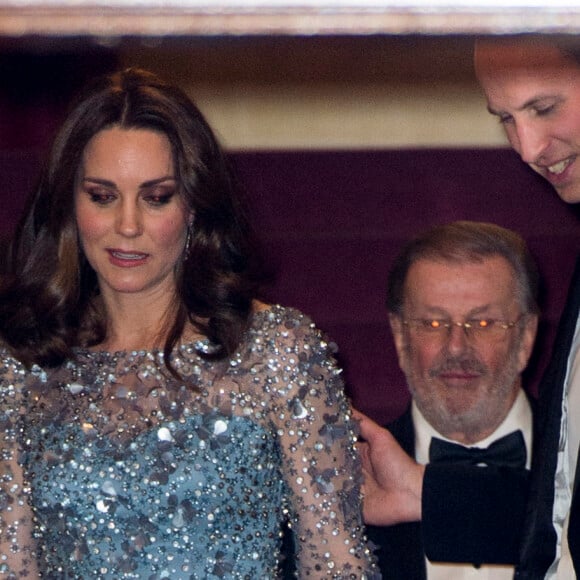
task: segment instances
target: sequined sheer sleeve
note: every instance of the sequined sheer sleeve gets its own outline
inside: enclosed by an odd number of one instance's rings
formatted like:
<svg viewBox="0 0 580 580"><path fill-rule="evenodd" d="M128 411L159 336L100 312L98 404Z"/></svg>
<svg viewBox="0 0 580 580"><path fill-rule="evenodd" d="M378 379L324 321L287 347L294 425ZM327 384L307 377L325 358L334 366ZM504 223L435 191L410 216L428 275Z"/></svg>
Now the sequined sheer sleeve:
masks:
<svg viewBox="0 0 580 580"><path fill-rule="evenodd" d="M33 550L32 517L28 501L28 491L24 481L23 470L19 462L21 421L24 407L22 397L23 384L26 373L22 366L1 350L2 362L0 381L0 435L1 445L0 472L0 578L15 578L24 577L28 578L39 577Z"/></svg>
<svg viewBox="0 0 580 580"><path fill-rule="evenodd" d="M280 560L280 530L287 511L297 540L299 576L311 579L377 578L363 535L359 488L360 468L354 448L354 428L330 348L309 321L296 311L278 306L256 313L237 352L227 361L200 356L214 347L207 339L180 345L171 356L180 377L169 376L160 351L107 352L77 349L75 359L45 374L26 373L26 389L21 389L18 365L5 372L2 384L3 454L2 509L2 565L20 575L39 576L29 562L36 561L42 577L104 580L162 578L206 580L276 578ZM21 413L21 392L26 393L26 413ZM34 518L27 511L32 506Z"/></svg>
<svg viewBox="0 0 580 580"><path fill-rule="evenodd" d="M360 494L361 472L357 453L354 448L355 428L343 390L343 383L333 357L333 348L307 318L290 311L290 315L284 320L273 351L267 358L266 380L271 382L275 401L272 410L283 454L283 472L289 491L289 515L297 546L297 572L299 577L318 578L379 578L364 538L361 516L361 498Z"/></svg>

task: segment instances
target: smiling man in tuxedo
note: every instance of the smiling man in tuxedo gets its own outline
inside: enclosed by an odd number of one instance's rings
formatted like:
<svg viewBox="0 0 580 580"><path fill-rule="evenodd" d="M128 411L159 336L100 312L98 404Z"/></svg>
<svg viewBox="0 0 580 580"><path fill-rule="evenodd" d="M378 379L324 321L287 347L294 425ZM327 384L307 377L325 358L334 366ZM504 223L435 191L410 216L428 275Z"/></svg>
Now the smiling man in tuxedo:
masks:
<svg viewBox="0 0 580 580"><path fill-rule="evenodd" d="M521 373L526 366L535 340L537 325L537 270L522 238L513 232L492 224L475 222L455 222L428 230L404 246L389 275L388 296L389 317L400 366L406 377L413 402L407 412L388 427L403 448L449 488L453 488L456 472L469 465L477 473L471 487L474 492L489 472L507 472L514 481L512 507L522 512L525 506L532 447L532 413L530 403L521 386ZM444 579L477 578L509 579L513 576L513 554L518 551L510 532L489 537L472 531L472 523L464 518L470 512L443 510L431 514L428 526L418 522L386 527L368 526L369 539L381 548L377 551L383 578ZM470 560L460 564L463 555L455 552L458 537L471 544ZM485 517L501 517L505 514L494 512L492 501Z"/></svg>
<svg viewBox="0 0 580 580"><path fill-rule="evenodd" d="M500 533L507 527L513 531L512 541L521 541L515 578L519 580L570 580L580 575L580 478L577 458L580 444L580 263L577 263L547 369L539 388L540 395L528 507L523 513L514 509L501 490L510 490L513 482L503 474L492 476L480 490L471 491L468 483L472 475L468 469L456 479L465 481L462 491L452 490L401 451L388 432L361 415L361 432L368 442L362 449L366 473L365 515L368 522L382 524L423 520L423 527L440 527L438 531L445 534L445 524L432 517L431 510L438 505L471 507L473 526ZM524 161L551 183L560 197L568 203L580 203L580 47L575 37L524 36L484 38L476 43L475 58L476 74L488 101L488 110L502 122L510 143ZM500 519L482 522L476 513L485 514L476 507L485 504L493 497L504 506L506 516ZM458 537L457 550L470 548Z"/></svg>
<svg viewBox="0 0 580 580"><path fill-rule="evenodd" d="M526 163L551 183L560 197L568 203L580 203L580 46L574 38L525 37L482 40L476 44L475 66L478 79L486 97L489 111L501 121L511 145ZM580 573L580 498L573 497L580 476L575 477L580 439L580 373L579 343L580 269L577 263L566 306L561 319L549 366L540 386L538 452L534 461L529 507L525 524L517 578L570 580Z"/></svg>

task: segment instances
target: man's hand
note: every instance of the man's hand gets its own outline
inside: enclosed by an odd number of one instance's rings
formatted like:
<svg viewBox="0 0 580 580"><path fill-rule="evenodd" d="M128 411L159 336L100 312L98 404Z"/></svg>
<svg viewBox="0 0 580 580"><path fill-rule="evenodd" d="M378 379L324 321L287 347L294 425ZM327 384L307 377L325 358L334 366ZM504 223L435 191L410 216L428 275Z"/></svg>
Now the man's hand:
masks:
<svg viewBox="0 0 580 580"><path fill-rule="evenodd" d="M373 525L390 525L405 522L421 520L421 498L423 478L425 468L417 463L405 453L388 430L384 429L359 411L354 410L353 415L359 423L361 435L365 441L357 444L362 459L364 479L363 490L364 495L363 506L363 515L366 523Z"/></svg>

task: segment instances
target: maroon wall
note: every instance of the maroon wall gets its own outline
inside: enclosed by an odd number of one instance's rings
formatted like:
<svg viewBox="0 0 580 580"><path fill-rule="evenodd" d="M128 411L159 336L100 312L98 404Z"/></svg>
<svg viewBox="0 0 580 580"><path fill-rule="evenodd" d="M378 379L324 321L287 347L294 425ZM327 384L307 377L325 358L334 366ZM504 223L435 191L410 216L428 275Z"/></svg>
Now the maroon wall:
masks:
<svg viewBox="0 0 580 580"><path fill-rule="evenodd" d="M399 371L387 324L384 300L387 272L400 244L422 228L456 219L488 220L515 229L527 239L538 260L545 280L544 313L537 349L526 376L526 384L534 394L553 336L580 241L575 210L559 201L552 189L508 150L447 149L415 150L232 153L232 157L247 192L257 231L269 260L279 274L268 296L273 300L298 307L307 313L338 343L349 390L357 406L383 422L400 413L409 400L404 380ZM70 97L89 77L118 67L116 50L71 38L50 48L29 38L20 50L15 42L0 45L0 239L9 236L37 175L40 155L63 116Z"/></svg>
<svg viewBox="0 0 580 580"><path fill-rule="evenodd" d="M510 150L433 150L390 151L264 152L231 154L240 178L246 190L254 222L268 260L278 274L268 298L304 310L338 343L350 393L357 407L383 422L399 414L409 401L404 380L399 370L387 323L384 299L387 271L401 244L419 230L437 223L460 219L488 220L516 230L526 238L538 260L545 281L543 296L544 318L534 359L526 375L526 383L533 394L546 359L580 242L575 210L561 202L548 185L528 169ZM36 147L0 150L0 234L8 235L13 228L26 194L36 178L40 159Z"/></svg>
<svg viewBox="0 0 580 580"><path fill-rule="evenodd" d="M520 162L511 150L433 150L331 152L264 152L233 155L255 211L255 223L271 262L277 266L280 274L271 293L272 299L304 309L338 343L349 389L357 407L384 422L399 414L408 402L407 388L398 366L388 327L384 302L387 273L400 245L417 231L435 224L458 219L491 221L520 232L528 242L539 263L544 280L542 303L544 314L535 355L525 377L527 386L534 395L551 345L580 242L576 210L562 203L547 183Z"/></svg>

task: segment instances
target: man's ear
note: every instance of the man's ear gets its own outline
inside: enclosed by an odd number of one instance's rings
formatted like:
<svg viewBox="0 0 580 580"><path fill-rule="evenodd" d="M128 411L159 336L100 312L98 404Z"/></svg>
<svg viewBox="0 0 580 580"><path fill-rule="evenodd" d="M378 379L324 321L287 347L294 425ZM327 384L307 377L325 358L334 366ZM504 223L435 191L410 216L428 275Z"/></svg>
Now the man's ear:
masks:
<svg viewBox="0 0 580 580"><path fill-rule="evenodd" d="M535 314L528 314L526 317L525 325L522 331L520 344L518 354L518 362L519 372L522 372L526 367L533 350L534 345L537 333L538 323L538 316Z"/></svg>

